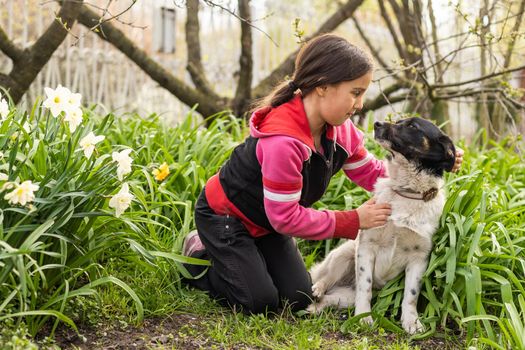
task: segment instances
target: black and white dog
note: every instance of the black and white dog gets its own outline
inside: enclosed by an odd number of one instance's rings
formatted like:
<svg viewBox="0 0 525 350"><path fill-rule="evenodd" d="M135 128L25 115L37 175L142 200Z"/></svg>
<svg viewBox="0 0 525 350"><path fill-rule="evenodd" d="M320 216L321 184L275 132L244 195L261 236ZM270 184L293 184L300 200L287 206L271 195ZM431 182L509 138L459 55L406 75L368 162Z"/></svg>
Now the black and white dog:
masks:
<svg viewBox="0 0 525 350"><path fill-rule="evenodd" d="M421 280L428 263L428 257L432 247L432 237L438 225L445 201L443 186L443 172L452 170L455 162L455 148L450 138L444 134L432 122L419 118L410 118L399 121L395 124L376 122L374 126L375 140L390 153L387 163L388 177L378 179L375 188L374 195L378 203L391 203L392 213L386 225L361 231L356 241L348 241L332 251L323 261L312 268L313 294L317 301L308 307L310 312L317 312L330 305L345 308L355 304L355 315L371 312L372 287L381 288L389 281L404 271L406 276L401 318L402 326L410 334L424 330L418 318L416 305L420 290ZM362 320L367 323L371 323L373 319L369 316Z"/></svg>

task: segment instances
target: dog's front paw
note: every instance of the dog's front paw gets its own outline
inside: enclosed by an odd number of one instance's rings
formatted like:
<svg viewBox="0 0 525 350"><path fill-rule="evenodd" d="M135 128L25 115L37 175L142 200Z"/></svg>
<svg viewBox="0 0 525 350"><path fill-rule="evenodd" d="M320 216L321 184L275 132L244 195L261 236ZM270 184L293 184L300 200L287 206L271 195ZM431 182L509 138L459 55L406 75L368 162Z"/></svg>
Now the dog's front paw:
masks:
<svg viewBox="0 0 525 350"><path fill-rule="evenodd" d="M402 325L404 329L407 333L411 334L419 333L424 331L424 328L417 316L411 316L407 317L402 317Z"/></svg>
<svg viewBox="0 0 525 350"><path fill-rule="evenodd" d="M320 281L318 282L316 282L312 287L312 294L314 298L319 299L323 297L326 291L326 284Z"/></svg>
<svg viewBox="0 0 525 350"><path fill-rule="evenodd" d="M374 322L372 317L371 316L367 316L360 319L360 323L363 325L371 326L373 323Z"/></svg>
<svg viewBox="0 0 525 350"><path fill-rule="evenodd" d="M320 302L313 302L307 307L306 311L311 314L319 314L325 307L324 303Z"/></svg>
<svg viewBox="0 0 525 350"><path fill-rule="evenodd" d="M370 326L373 324L373 320L372 316L368 315L369 316L364 317L359 320L362 325L366 325ZM370 313L370 309L368 308L362 308L356 307L355 313L355 317L356 316L366 313Z"/></svg>

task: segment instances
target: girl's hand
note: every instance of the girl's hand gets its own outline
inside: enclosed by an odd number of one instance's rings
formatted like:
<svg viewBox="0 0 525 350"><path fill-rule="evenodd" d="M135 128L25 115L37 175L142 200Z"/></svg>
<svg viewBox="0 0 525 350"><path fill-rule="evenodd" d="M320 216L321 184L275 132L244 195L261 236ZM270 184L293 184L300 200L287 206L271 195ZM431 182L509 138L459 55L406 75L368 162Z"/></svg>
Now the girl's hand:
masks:
<svg viewBox="0 0 525 350"><path fill-rule="evenodd" d="M377 204L375 198L372 198L366 202L356 209L358 216L359 216L360 226L361 229L365 229L382 226L386 224L388 218L391 214L391 205L386 203Z"/></svg>
<svg viewBox="0 0 525 350"><path fill-rule="evenodd" d="M461 148L456 148L455 161L455 163L451 171L452 172L458 172L461 167L463 160L464 150L460 149Z"/></svg>

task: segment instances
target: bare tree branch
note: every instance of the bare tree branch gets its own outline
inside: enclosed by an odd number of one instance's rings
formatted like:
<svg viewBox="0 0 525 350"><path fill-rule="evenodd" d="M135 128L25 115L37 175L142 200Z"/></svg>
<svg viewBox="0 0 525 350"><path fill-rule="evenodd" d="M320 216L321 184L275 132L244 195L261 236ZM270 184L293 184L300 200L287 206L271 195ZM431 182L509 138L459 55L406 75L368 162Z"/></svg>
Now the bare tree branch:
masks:
<svg viewBox="0 0 525 350"><path fill-rule="evenodd" d="M200 31L200 26L198 17L199 9L199 0L186 0L187 15L185 29L187 50L188 56L187 69L195 86L202 94L209 95L214 99L218 99L220 98L213 90L206 77L205 70L202 64L201 54Z"/></svg>
<svg viewBox="0 0 525 350"><path fill-rule="evenodd" d="M104 22L100 24L100 31L97 33L100 38L110 43L123 53L136 64L154 80L178 98L184 103L189 106L198 105L196 110L204 116L212 115L218 112L217 107L225 105L223 101L215 101L211 98L192 88L174 76L167 70L161 66L133 43L124 33L108 22ZM87 6L83 6L77 21L90 29L95 24L100 22L100 16L91 10Z"/></svg>
<svg viewBox="0 0 525 350"><path fill-rule="evenodd" d="M381 56L379 52L374 46L371 42L367 35L365 34L363 29L361 27L354 15L350 18L352 19L357 30L363 40L370 50L377 61L393 78L397 80L400 79L396 71L388 66L384 60Z"/></svg>
<svg viewBox="0 0 525 350"><path fill-rule="evenodd" d="M441 56L437 34L437 27L434 12L432 0L428 0L428 7L429 15L431 26L431 34L433 42L432 46L434 51L434 55L437 61L441 63L435 65L435 71L436 81L442 83L443 75L443 70L441 62Z"/></svg>
<svg viewBox="0 0 525 350"><path fill-rule="evenodd" d="M8 37L4 30L0 27L0 50L6 54L10 59L14 61L19 59L22 55L23 54L23 50L14 44Z"/></svg>
<svg viewBox="0 0 525 350"><path fill-rule="evenodd" d="M241 22L241 52L239 60L240 71L239 72L239 78L235 96L233 100L232 107L235 115L240 116L246 111L246 106L251 96L251 88L253 72L252 41L252 32L249 23L251 19L251 14L249 0L239 0L238 3L240 16L246 20Z"/></svg>
<svg viewBox="0 0 525 350"><path fill-rule="evenodd" d="M436 20L435 18L433 4L432 0L428 0L428 10L430 21L431 28L430 29L433 42L433 48L435 61L440 62L435 64L431 64L432 67L435 67L434 71L435 81L437 83L443 83L444 70L448 68L448 65L444 68L438 40ZM440 113L433 113L439 124L441 124L445 123L445 128L444 126L446 132L450 132L450 125L444 122L450 120L449 111L449 107L447 101L437 101L433 100L434 104L439 104ZM430 46L426 45L425 46L429 54L430 64L432 61L429 48ZM428 90L428 95L431 99L433 98L432 94L432 90Z"/></svg>
<svg viewBox="0 0 525 350"><path fill-rule="evenodd" d="M378 2L380 9L381 15L390 32L391 35L395 46L398 52L399 57L405 60L409 60L407 58L407 54L403 46L399 40L397 31L396 31L384 5L384 0L378 0Z"/></svg>
<svg viewBox="0 0 525 350"><path fill-rule="evenodd" d="M436 99L444 99L448 100L463 97L469 97L483 95L497 95L494 100L487 99L486 102L494 102L498 100L497 96L501 96L504 100L508 102L516 108L521 109L525 109L525 104L515 100L515 99L507 95L506 91L501 88L492 88L485 87L477 89L467 89L447 91L447 94L439 95L435 96Z"/></svg>
<svg viewBox="0 0 525 350"><path fill-rule="evenodd" d="M12 80L8 75L0 73L0 86L5 88L8 89L10 85L11 86L13 85L13 81Z"/></svg>
<svg viewBox="0 0 525 350"><path fill-rule="evenodd" d="M405 44L406 45L410 45L414 48L423 48L419 40L420 32L421 28L419 27L420 21L418 24L416 17L418 16L416 12L411 12L409 4L407 0L402 0L403 6L401 9L395 0L388 0L393 9L398 21L398 26L402 34ZM415 52L406 50L405 53L410 63L417 61L421 57ZM420 0L412 0L413 4ZM423 66L423 62L421 62L421 66Z"/></svg>
<svg viewBox="0 0 525 350"><path fill-rule="evenodd" d="M504 57L504 61L503 68L507 68L510 64L512 55L517 38L517 34L521 25L523 14L525 11L525 0L521 0L520 7L518 11L518 16L515 21L513 28L512 27L511 37L507 47L507 50Z"/></svg>
<svg viewBox="0 0 525 350"><path fill-rule="evenodd" d="M13 68L9 74L9 78L4 86L9 92L14 102L18 103L38 74L49 60L53 54L63 41L74 23L82 5L82 0L62 1L60 10L53 21L41 37L29 48L22 51L18 50L10 51L13 55Z"/></svg>
<svg viewBox="0 0 525 350"><path fill-rule="evenodd" d="M264 95L285 76L290 74L293 72L295 60L298 50L297 50L292 53L276 68L252 90L252 98L259 98ZM349 0L344 4L329 18L327 19L313 35L307 38L307 40L320 34L331 32L347 19L351 17L355 11L365 0Z"/></svg>
<svg viewBox="0 0 525 350"><path fill-rule="evenodd" d="M202 0L208 5L213 7L217 7L226 12L230 14L241 21L242 22L244 22L255 29L262 33L276 46L278 46L278 45L273 39L273 38L264 31L258 27L251 24L255 21L250 20L246 20L242 15L238 15L233 11L228 8L221 5L210 0Z"/></svg>
<svg viewBox="0 0 525 350"><path fill-rule="evenodd" d="M365 0L349 0L332 14L332 16L325 21L318 29L315 33L308 38L309 39L322 34L331 32L341 24L345 21L352 16L357 9Z"/></svg>
<svg viewBox="0 0 525 350"><path fill-rule="evenodd" d="M112 14L109 10L109 6L112 1L110 0L105 7L98 6L92 3L84 3L87 5L103 11L98 23L93 26L90 30L95 32L99 28L102 23L107 22L114 20L125 25L130 27L144 29L148 27L144 26L137 26L130 22L125 22L120 19L120 16L129 11L135 4L138 0L132 0L128 7L116 14ZM106 14L109 14L109 17L106 18Z"/></svg>
<svg viewBox="0 0 525 350"><path fill-rule="evenodd" d="M436 39L440 42L443 42L449 40L455 39L462 36L467 36L473 33L472 32L471 30L467 30L469 31L466 31L455 33L445 37L440 38ZM492 25L497 25L503 23L503 24L508 20L519 16L519 14L514 14L502 19L493 22ZM436 43L434 42L430 42L426 44L429 46L432 46Z"/></svg>
<svg viewBox="0 0 525 350"><path fill-rule="evenodd" d="M402 101L407 98L408 93L401 96L391 97L391 95L405 88L409 87L409 82L398 81L384 89L375 97L369 100L364 103L364 108L359 112L362 114L367 114L365 113L372 110L376 110L382 107Z"/></svg>
<svg viewBox="0 0 525 350"><path fill-rule="evenodd" d="M435 89L438 88L442 88L459 86L478 82L498 76L517 71L525 69L525 65L522 65L517 67L496 72L483 76L473 79L465 81L453 83L443 84L436 84L431 87Z"/></svg>
<svg viewBox="0 0 525 350"><path fill-rule="evenodd" d="M498 93L502 92L502 89L496 88L483 87L481 88L470 88L455 90L448 90L444 93L436 94L434 96L435 99L445 99L462 97L475 96L482 94Z"/></svg>

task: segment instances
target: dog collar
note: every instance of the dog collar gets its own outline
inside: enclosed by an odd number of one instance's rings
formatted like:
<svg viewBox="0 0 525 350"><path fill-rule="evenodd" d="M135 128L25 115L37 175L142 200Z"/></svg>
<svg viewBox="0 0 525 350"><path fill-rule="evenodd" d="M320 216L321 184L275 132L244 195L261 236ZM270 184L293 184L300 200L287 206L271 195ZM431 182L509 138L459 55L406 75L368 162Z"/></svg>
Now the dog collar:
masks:
<svg viewBox="0 0 525 350"><path fill-rule="evenodd" d="M430 201L436 197L438 193L438 189L436 188L432 188L424 192L418 192L408 189L409 190L400 191L393 189L394 192L398 195L405 198L417 200L422 200L426 202Z"/></svg>

